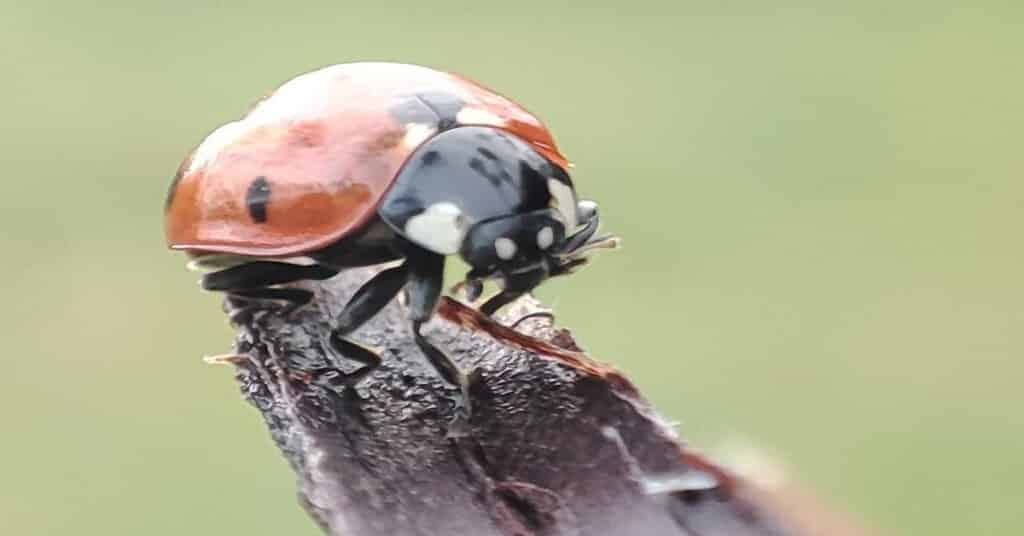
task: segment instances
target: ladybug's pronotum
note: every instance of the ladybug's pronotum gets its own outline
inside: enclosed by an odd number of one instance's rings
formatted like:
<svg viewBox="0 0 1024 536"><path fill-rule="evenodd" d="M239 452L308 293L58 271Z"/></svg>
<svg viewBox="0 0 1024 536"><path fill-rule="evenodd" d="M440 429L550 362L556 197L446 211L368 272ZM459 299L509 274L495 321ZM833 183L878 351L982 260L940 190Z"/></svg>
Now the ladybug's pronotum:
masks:
<svg viewBox="0 0 1024 536"><path fill-rule="evenodd" d="M612 244L611 237L594 237L599 221L595 203L578 200L568 173L569 164L542 123L519 105L464 78L418 66L386 63L357 63L332 66L291 79L242 118L213 131L184 161L174 179L166 203L166 239L171 248L185 251L205 273L202 288L227 293L235 299L283 301L294 308L312 300L311 291L278 286L301 280L324 280L344 269L402 260L399 265L380 271L356 292L340 315L331 341L343 354L366 364L359 377L380 362L379 355L345 338L406 288L413 332L418 346L444 379L462 389L462 403L467 403L467 375L419 332L441 297L445 257L458 254L472 267L465 279L470 294L479 296L483 280L496 279L503 289L479 308L488 316L550 277L566 274L585 262L585 252Z"/></svg>

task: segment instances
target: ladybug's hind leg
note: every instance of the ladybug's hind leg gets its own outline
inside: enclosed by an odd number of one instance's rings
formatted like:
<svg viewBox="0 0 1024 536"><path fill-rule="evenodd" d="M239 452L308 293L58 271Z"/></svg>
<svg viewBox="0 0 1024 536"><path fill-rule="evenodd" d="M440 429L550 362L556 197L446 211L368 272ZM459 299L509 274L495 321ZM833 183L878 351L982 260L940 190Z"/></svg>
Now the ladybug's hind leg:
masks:
<svg viewBox="0 0 1024 536"><path fill-rule="evenodd" d="M276 301L285 303L282 313L286 314L310 302L314 294L306 289L278 288L272 286L304 280L321 280L330 278L337 274L337 270L318 265L301 265L282 262L266 261L253 261L204 275L201 282L202 288L206 290L226 292L232 302L242 302L241 306L234 309L230 314L231 321L236 323L246 320L253 312L253 302L262 301Z"/></svg>
<svg viewBox="0 0 1024 536"><path fill-rule="evenodd" d="M232 307L229 313L229 320L235 324L246 322L252 318L252 314L258 309L261 302L279 302L283 304L278 313L286 316L295 310L309 303L314 298L314 293L304 289L262 287L264 288L228 290L227 295Z"/></svg>
<svg viewBox="0 0 1024 536"><path fill-rule="evenodd" d="M235 291L261 288L304 280L322 280L330 278L337 274L338 270L317 264L305 265L271 261L253 261L222 270L204 275L201 286L206 290L231 292Z"/></svg>
<svg viewBox="0 0 1024 536"><path fill-rule="evenodd" d="M279 301L285 304L282 312L286 314L309 303L315 294L305 289L276 287L272 286L304 280L325 280L337 274L339 270L319 265L302 265L269 261L254 261L205 275L202 281L203 289L226 292L230 299L251 302L231 312L232 321L239 322L254 309L252 302L265 301ZM338 325L327 340L331 348L343 357L357 361L363 365L353 372L345 373L331 366L311 371L304 380L332 387L339 387L356 384L381 363L379 353L345 337L372 317L400 291L407 279L406 268L399 266L378 273L354 293L338 318Z"/></svg>

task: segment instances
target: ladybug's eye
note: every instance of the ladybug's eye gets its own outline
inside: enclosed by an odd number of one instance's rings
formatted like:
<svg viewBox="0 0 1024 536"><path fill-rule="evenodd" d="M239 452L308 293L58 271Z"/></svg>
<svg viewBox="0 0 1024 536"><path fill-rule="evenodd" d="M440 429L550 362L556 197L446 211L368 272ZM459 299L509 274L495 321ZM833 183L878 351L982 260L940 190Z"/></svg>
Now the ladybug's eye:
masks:
<svg viewBox="0 0 1024 536"><path fill-rule="evenodd" d="M597 214L597 205L595 202L588 200L580 200L577 206L577 212L580 219L585 222L591 220Z"/></svg>

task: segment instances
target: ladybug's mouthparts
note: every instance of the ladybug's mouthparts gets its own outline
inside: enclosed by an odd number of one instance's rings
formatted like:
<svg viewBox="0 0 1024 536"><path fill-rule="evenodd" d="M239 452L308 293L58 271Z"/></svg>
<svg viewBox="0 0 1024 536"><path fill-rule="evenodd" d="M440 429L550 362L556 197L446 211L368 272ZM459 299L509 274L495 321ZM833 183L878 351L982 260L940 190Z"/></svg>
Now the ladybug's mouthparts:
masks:
<svg viewBox="0 0 1024 536"><path fill-rule="evenodd" d="M592 238L577 248L563 254L561 258L567 260L573 260L578 259L595 250L602 249L616 249L621 247L621 240L618 236L612 235L603 235L601 236Z"/></svg>
<svg viewBox="0 0 1024 536"><path fill-rule="evenodd" d="M574 273L576 269L589 262L588 254L598 249L617 249L621 243L619 237L612 235L603 235L598 237L594 237L589 239L573 249L548 258L548 272L550 277L554 277Z"/></svg>

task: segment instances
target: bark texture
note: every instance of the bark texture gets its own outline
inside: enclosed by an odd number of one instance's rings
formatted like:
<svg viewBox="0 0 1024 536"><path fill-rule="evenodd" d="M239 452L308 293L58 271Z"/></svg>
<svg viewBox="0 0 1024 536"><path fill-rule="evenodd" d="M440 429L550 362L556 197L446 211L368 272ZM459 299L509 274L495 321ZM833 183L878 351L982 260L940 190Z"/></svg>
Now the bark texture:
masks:
<svg viewBox="0 0 1024 536"><path fill-rule="evenodd" d="M300 285L318 293L315 302L284 317L268 304L239 316L237 344L237 377L245 398L263 414L272 437L297 474L301 503L327 534L350 536L391 535L553 536L778 535L809 533L749 486L685 447L629 381L618 372L586 357L567 330L554 327L551 317L535 316L512 329L482 317L457 301L446 300L425 334L468 370L473 369L471 433L451 438L446 432L453 415L453 388L442 383L414 344L402 304L394 302L353 337L382 351L383 363L354 388L330 382L331 372L350 373L360 366L325 343L334 319L353 290L372 273L354 269L326 282ZM499 320L503 323L540 310L534 300L516 302Z"/></svg>

